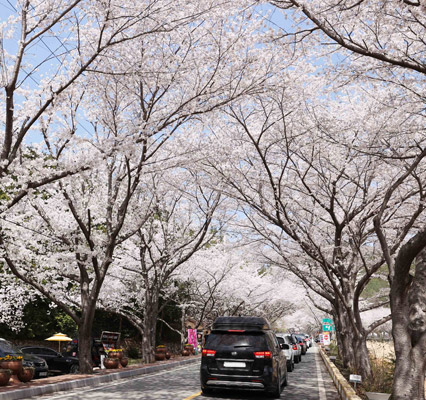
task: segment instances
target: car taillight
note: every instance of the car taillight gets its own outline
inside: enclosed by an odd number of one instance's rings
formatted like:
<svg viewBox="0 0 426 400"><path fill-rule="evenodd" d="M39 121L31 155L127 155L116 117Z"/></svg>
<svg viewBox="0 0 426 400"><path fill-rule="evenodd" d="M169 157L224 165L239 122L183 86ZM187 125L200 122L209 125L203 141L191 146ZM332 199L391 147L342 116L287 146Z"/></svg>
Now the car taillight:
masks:
<svg viewBox="0 0 426 400"><path fill-rule="evenodd" d="M272 358L272 353L269 351L261 351L259 352L254 352L254 354L255 358L259 358L268 359Z"/></svg>
<svg viewBox="0 0 426 400"><path fill-rule="evenodd" d="M293 350L297 350L297 348L298 350L297 345L293 345Z"/></svg>
<svg viewBox="0 0 426 400"><path fill-rule="evenodd" d="M216 352L217 351L213 350L203 349L202 352L202 356L213 357L215 356Z"/></svg>

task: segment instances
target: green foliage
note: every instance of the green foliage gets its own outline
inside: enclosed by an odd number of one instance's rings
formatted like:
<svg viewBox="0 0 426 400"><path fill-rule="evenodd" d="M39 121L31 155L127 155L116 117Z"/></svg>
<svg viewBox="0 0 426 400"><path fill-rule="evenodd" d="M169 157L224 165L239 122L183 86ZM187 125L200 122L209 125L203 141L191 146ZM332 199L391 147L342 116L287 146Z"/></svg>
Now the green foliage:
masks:
<svg viewBox="0 0 426 400"><path fill-rule="evenodd" d="M127 350L128 357L132 359L138 359L139 357L139 352L138 348L134 346L130 346Z"/></svg>
<svg viewBox="0 0 426 400"><path fill-rule="evenodd" d="M389 287L389 283L387 281L380 278L372 278L366 286L362 293L361 297L364 298L369 298L374 296L380 289Z"/></svg>

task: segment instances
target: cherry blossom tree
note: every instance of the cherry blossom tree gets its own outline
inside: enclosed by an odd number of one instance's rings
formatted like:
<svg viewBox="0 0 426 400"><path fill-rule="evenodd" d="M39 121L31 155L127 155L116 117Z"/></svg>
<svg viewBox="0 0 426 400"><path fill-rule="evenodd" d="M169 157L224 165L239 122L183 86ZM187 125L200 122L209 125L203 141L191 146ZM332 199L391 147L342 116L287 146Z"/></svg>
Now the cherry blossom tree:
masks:
<svg viewBox="0 0 426 400"><path fill-rule="evenodd" d="M44 192L34 191L31 185L11 196L7 208L13 205L20 206L8 213L1 239L5 260L12 273L61 307L74 319L79 327L80 365L81 372L90 373L90 335L97 299L114 257L115 248L133 235L140 234L146 220L138 216L135 204L145 201L142 192L144 178L152 175L154 167L163 170L176 166L186 157L196 157L197 148L194 144L201 134L197 127L197 117L249 93L259 90L270 72L270 63L256 57L260 50L256 45L260 23L249 11L236 14L241 4L232 1L232 8L221 3L185 2L171 6L159 1L138 3L133 8L122 2L103 7L86 8L88 26L84 25L86 18L77 19L74 30L75 51L59 64L69 64L77 70L68 80L64 78L42 90L42 112L35 111L37 117L27 131L39 121L45 144L44 153L35 152L34 163L44 171L57 171L56 160L72 166L73 173L80 172L71 181L68 171L56 185L50 185ZM14 239L30 230L46 236L42 241L37 235L24 242ZM57 103L70 112L58 119L51 105ZM78 89L60 103L71 83ZM89 135L76 134L76 125L83 124ZM72 70L70 66L56 72L56 76L66 76ZM30 101L38 102L31 96L23 109L31 110ZM18 202L26 195L30 197L21 207ZM52 215L62 215L61 225ZM42 169L40 161L45 159L49 162ZM14 232L11 224L20 225ZM60 122L63 129L56 130ZM56 177L43 182L55 181ZM212 217L207 213L207 222Z"/></svg>
<svg viewBox="0 0 426 400"><path fill-rule="evenodd" d="M362 1L335 1L319 2L292 0L279 0L270 2L283 10L292 10L296 28L283 33L282 38L294 43L301 40L320 49L319 53L335 53L333 67L340 76L340 81L355 81L381 82L389 88L397 88L386 102L391 105L411 103L411 114L423 115L424 95L421 89L424 85L425 64L422 56L425 50L424 36L425 14L425 5L423 1L380 1L376 2ZM382 224L383 213L390 199L398 196L404 179L414 179L418 182L421 199L422 191L421 162L424 156L424 125L416 132L403 141L383 138L381 156L400 161L400 174L395 174L396 183L386 189L387 194L382 207L375 218L375 229L380 241L389 270L390 294L393 324L393 333L397 360L392 397L396 399L424 399L424 382L425 366L422 359L425 349L426 334L424 328L407 323L407 316L414 305L409 303L406 295L409 290L421 309L421 292L414 294L420 287L410 277L410 264L426 245L424 238L424 227L413 224L423 212L422 202L409 211L409 221L398 233L413 229L403 242L398 241L395 249L393 240L388 237ZM416 275L422 280L423 271L421 257ZM409 124L405 123L399 133L399 137L405 137L404 132ZM415 374L407 374L414 364ZM319 41L327 46L317 46ZM410 131L414 132L416 123ZM407 358L407 348L410 354Z"/></svg>
<svg viewBox="0 0 426 400"><path fill-rule="evenodd" d="M116 260L113 265L100 297L99 306L107 310L123 315L140 331L142 338L142 353L144 362L152 362L154 358L157 319L168 300L173 299L177 288L173 283L175 273L190 258L219 235L226 217L227 210L222 208L221 196L217 192L208 190L197 182L196 176L188 171L176 171L170 170L153 176L149 187L143 189L152 193L152 203L147 207L142 204L137 206L138 215L146 221L138 228L137 232L117 249Z"/></svg>
<svg viewBox="0 0 426 400"><path fill-rule="evenodd" d="M260 96L237 108L231 106L224 126L216 125L212 128L223 144L228 139L228 147L235 149L231 157L220 159L220 153L209 166L229 187L229 194L247 205L245 212L249 226L272 249L264 254L271 263L283 266L301 279L307 287L323 297L331 307L322 310L335 316L339 347L345 363L367 378L371 373L366 343L367 334L391 317L386 316L365 329L362 323L361 312L382 305L378 302L363 305L361 295L370 278L386 263L374 235L373 218L383 203L382 186L390 186L394 176L382 176L383 159L360 153L356 147L365 146L361 130L368 128L373 138L378 119L385 121L393 110L382 108L378 118L371 112L379 103L368 108L361 102L356 102L353 91L349 102L333 102L327 98L328 108L322 107L294 110L296 91L288 84L274 95ZM414 202L422 199L422 194L415 200L417 193L407 191L402 201L393 199L391 212L386 212L385 223L390 229L393 222L403 218L410 206L404 206L404 200ZM408 232L403 229L397 243L402 243ZM385 164L389 171L399 171L390 165ZM376 129L377 135L384 125L380 124Z"/></svg>

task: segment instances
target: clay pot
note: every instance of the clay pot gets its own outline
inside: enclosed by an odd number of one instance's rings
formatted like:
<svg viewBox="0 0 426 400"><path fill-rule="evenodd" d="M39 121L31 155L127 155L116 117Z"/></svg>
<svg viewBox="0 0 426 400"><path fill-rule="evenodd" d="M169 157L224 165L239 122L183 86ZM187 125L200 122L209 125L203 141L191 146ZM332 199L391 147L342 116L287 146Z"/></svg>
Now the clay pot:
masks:
<svg viewBox="0 0 426 400"><path fill-rule="evenodd" d="M165 357L168 361L171 357L171 353L167 351L166 350Z"/></svg>
<svg viewBox="0 0 426 400"><path fill-rule="evenodd" d="M23 367L21 371L18 372L17 376L20 381L26 383L24 382L28 382L33 379L35 371L36 370L32 367Z"/></svg>
<svg viewBox="0 0 426 400"><path fill-rule="evenodd" d="M120 362L121 361L117 358L105 358L104 361L104 365L106 369L117 369Z"/></svg>
<svg viewBox="0 0 426 400"><path fill-rule="evenodd" d="M12 360L10 361L2 361L0 364L0 368L6 369L10 369L12 371L12 375L14 375L18 374L18 372L22 370L22 360Z"/></svg>
<svg viewBox="0 0 426 400"><path fill-rule="evenodd" d="M10 369L0 369L0 386L4 386L8 385L12 372Z"/></svg>
<svg viewBox="0 0 426 400"><path fill-rule="evenodd" d="M166 347L156 347L156 348L155 352L158 353L166 353L167 350Z"/></svg>
<svg viewBox="0 0 426 400"><path fill-rule="evenodd" d="M110 353L109 353L108 357L111 358L122 359L124 355L123 352L112 352Z"/></svg>
<svg viewBox="0 0 426 400"><path fill-rule="evenodd" d="M186 349L184 348L182 351L182 356L189 356L190 354L190 352Z"/></svg>
<svg viewBox="0 0 426 400"><path fill-rule="evenodd" d="M155 356L155 360L160 361L164 360L165 358L165 352L163 353L164 352L157 353L156 351Z"/></svg>
<svg viewBox="0 0 426 400"><path fill-rule="evenodd" d="M121 360L120 358L120 363L122 367L126 367L128 364L128 358L124 358L124 356Z"/></svg>

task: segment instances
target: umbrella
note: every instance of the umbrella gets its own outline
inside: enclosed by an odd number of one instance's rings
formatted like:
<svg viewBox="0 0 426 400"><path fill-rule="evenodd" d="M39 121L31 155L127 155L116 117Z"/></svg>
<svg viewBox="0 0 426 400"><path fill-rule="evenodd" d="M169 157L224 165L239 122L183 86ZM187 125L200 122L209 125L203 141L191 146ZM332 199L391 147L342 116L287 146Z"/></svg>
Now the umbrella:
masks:
<svg viewBox="0 0 426 400"><path fill-rule="evenodd" d="M58 352L60 352L60 342L64 342L71 341L73 340L64 334L60 333L56 333L56 334L44 340L51 341L58 341Z"/></svg>

